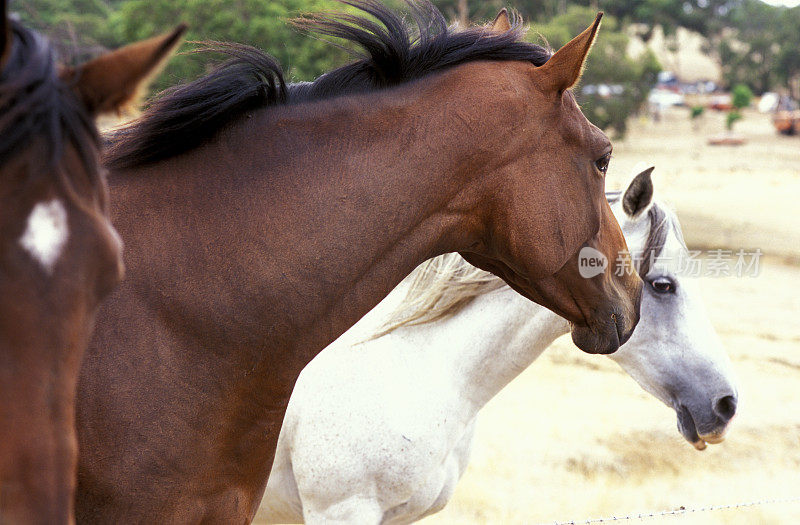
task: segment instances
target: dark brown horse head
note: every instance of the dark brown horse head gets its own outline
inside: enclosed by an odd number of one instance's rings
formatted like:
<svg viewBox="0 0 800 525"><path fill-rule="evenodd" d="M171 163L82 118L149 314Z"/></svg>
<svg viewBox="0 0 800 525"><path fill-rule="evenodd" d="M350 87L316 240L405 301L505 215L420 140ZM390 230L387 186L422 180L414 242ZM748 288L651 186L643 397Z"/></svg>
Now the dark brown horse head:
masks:
<svg viewBox="0 0 800 525"><path fill-rule="evenodd" d="M133 97L144 79L149 77L179 42L183 27L170 35L109 53L74 69L59 69L47 41L6 16L6 0L2 0L0 19L0 444L0 523L71 523L72 499L75 484L76 442L74 426L74 399L79 367L98 303L122 279L121 243L108 218L106 182L99 163L99 140L93 119L97 114L116 111Z"/></svg>
<svg viewBox="0 0 800 525"><path fill-rule="evenodd" d="M563 316L571 322L573 341L583 350L590 353L612 353L629 338L639 318L639 303L642 284L626 256L627 248L621 231L605 198L605 177L612 151L610 140L582 114L570 89L579 80L585 59L595 38L602 17L599 13L594 24L558 51L541 67L521 62L494 63L492 77L502 90L523 90L523 96L507 97L514 105L507 108L509 125L516 126L518 139L498 153L499 163L488 175L496 183L498 204L492 208L491 226L479 251L462 253L469 262L501 276L517 291ZM501 12L493 25L494 30L507 30L511 27L505 12Z"/></svg>

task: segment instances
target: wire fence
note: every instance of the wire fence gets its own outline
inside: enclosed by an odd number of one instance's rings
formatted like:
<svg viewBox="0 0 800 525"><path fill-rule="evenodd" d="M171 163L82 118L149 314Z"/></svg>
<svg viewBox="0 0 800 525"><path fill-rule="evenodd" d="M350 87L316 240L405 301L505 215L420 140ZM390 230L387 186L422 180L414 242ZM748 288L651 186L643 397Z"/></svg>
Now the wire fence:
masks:
<svg viewBox="0 0 800 525"><path fill-rule="evenodd" d="M795 503L800 503L800 496L795 497L771 499L766 499L722 505L718 505L697 507L686 507L682 506L673 510L656 511L618 516L614 515L608 517L552 522L548 522L548 525L579 525L636 520L643 520L660 517L686 515L686 514L707 512L776 504Z"/></svg>

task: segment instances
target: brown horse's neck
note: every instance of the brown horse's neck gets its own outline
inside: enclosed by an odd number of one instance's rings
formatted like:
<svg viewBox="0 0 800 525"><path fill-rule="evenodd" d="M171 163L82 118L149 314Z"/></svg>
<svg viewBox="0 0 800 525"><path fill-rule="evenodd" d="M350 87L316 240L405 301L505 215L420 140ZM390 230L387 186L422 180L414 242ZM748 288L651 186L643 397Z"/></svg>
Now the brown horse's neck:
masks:
<svg viewBox="0 0 800 525"><path fill-rule="evenodd" d="M115 220L127 242L129 274L138 287L171 292L154 298L157 308L181 310L182 322L197 323L200 331L217 329L208 317L207 306L216 306L214 321L245 337L286 351L299 352L308 360L382 299L417 264L440 253L464 249L479 241L478 220L471 214L482 195L478 194L472 179L488 171L488 154L495 144L481 144L481 127L494 125L475 116L469 100L453 100L449 113L441 114L441 102L411 88L376 95L364 106L346 98L304 107L272 108L258 112L224 133L214 143L158 167L160 174L130 173L119 179L113 199L118 210ZM157 280L152 282L152 250L160 252ZM185 303L196 305L196 319L185 315ZM143 208L152 213L154 222L139 220ZM437 80L440 84L454 81L452 73ZM430 92L449 92L446 87L436 86Z"/></svg>
<svg viewBox="0 0 800 525"><path fill-rule="evenodd" d="M194 521L215 516L196 509L213 508L228 520L238 512L254 512L268 475L284 411L297 376L309 360L383 298L416 264L440 253L471 248L481 241L483 219L474 210L484 208L491 174L503 141L501 120L491 121L480 103L492 94L469 92L459 99L458 76L474 70L469 64L427 80L425 91L415 84L357 99L340 99L312 105L263 109L232 125L210 143L179 158L110 177L114 222L126 244L127 279L99 314L96 334L82 372L78 416L82 450L77 505L79 519L96 520L152 515L163 508L167 519ZM102 456L104 440L136 455L136 459ZM433 93L447 93L450 106L435 98Z"/></svg>

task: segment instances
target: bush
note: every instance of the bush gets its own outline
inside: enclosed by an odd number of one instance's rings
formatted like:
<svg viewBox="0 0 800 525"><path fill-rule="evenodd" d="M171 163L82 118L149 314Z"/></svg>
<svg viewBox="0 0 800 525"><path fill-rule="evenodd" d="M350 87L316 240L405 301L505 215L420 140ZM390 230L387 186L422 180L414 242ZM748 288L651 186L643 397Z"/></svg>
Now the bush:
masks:
<svg viewBox="0 0 800 525"><path fill-rule="evenodd" d="M747 85L742 84L738 84L732 88L732 105L739 110L749 106L753 97L753 93ZM740 114L739 118L741 118Z"/></svg>
<svg viewBox="0 0 800 525"><path fill-rule="evenodd" d="M730 131L732 130L735 123L743 118L742 114L738 111L733 110L727 114L726 123L726 128Z"/></svg>

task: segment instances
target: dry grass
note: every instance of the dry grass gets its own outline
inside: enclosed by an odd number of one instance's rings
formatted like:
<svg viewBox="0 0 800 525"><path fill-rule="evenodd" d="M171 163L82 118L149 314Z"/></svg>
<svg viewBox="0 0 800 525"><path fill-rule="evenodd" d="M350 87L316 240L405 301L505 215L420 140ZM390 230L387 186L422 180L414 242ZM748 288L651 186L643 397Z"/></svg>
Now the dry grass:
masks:
<svg viewBox="0 0 800 525"><path fill-rule="evenodd" d="M726 442L698 453L677 433L674 413L644 392L609 359L581 354L565 336L485 408L479 421L473 459L450 504L426 523L541 523L671 509L800 496L800 322L799 267L785 264L786 259L800 260L800 219L796 210L800 189L800 139L776 136L766 116L748 113L736 130L748 137L748 144L740 148L706 146L705 137L722 129L722 116L709 114L700 131L693 131L684 110L669 112L659 124L636 122L627 140L617 144L609 188L621 183L639 160L655 163L658 193L672 201L679 213L690 246L760 248L780 256L763 259L761 276L754 278L704 278L701 283L712 320L729 351L740 379L740 409ZM711 524L800 523L799 502L647 519L647 523Z"/></svg>

